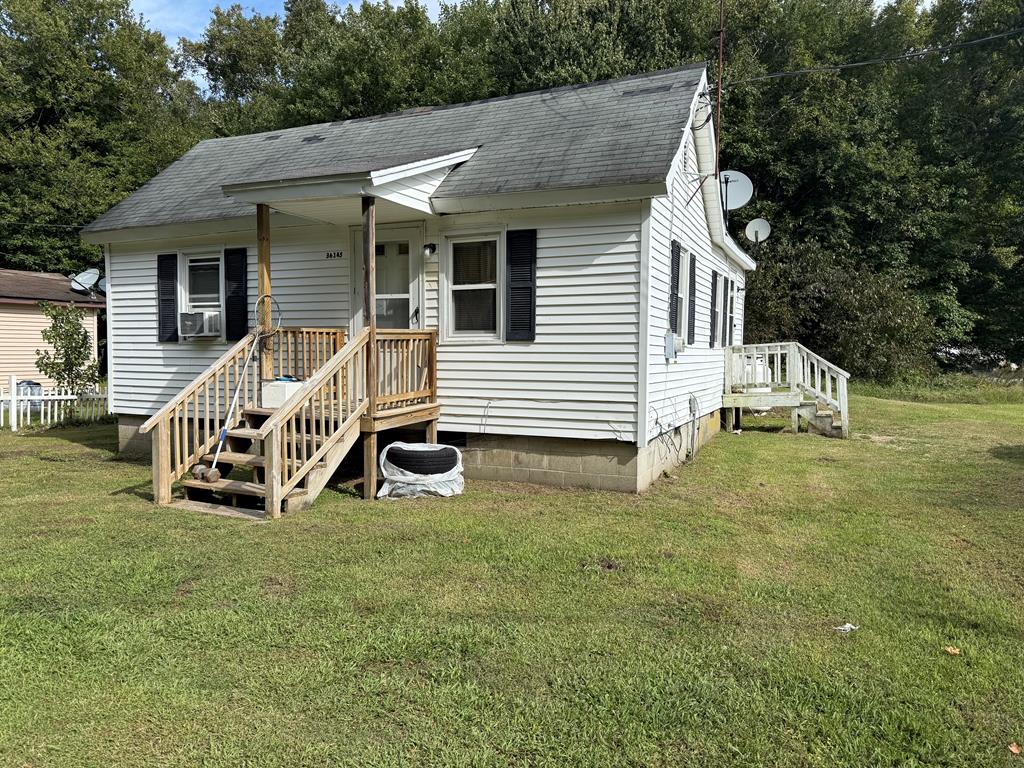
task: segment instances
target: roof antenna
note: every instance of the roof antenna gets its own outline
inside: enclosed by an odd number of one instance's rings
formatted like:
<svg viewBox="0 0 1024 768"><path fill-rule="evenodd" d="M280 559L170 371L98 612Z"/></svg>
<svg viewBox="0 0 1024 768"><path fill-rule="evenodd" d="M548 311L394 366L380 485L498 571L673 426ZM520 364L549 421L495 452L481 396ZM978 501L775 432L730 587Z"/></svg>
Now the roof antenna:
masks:
<svg viewBox="0 0 1024 768"><path fill-rule="evenodd" d="M720 19L719 34L719 64L717 78L716 132L716 159L715 176L719 177L720 163L721 108L722 100L722 92L724 61L725 4L725 0L719 0Z"/></svg>

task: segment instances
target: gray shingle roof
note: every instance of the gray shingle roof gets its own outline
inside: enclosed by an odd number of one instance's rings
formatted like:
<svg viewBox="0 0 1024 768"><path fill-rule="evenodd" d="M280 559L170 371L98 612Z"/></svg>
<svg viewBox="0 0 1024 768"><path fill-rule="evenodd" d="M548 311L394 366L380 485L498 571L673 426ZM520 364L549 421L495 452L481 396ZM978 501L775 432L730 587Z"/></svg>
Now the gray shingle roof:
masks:
<svg viewBox="0 0 1024 768"><path fill-rule="evenodd" d="M72 303L84 307L105 307L105 301L101 298L77 293L71 290L71 280L67 276L56 273L47 273L8 269L0 269L0 303L14 302L19 303L42 301L57 303Z"/></svg>
<svg viewBox="0 0 1024 768"><path fill-rule="evenodd" d="M221 186L274 178L291 178L314 169L320 173L340 173L339 169L376 170L401 157L403 162L479 147L474 156L448 174L433 197L464 198L491 194L657 182L664 180L678 146L704 65L698 64L643 75L441 107L419 108L393 114L201 142L133 194L85 227L86 232L219 219L253 214L253 206L224 196Z"/></svg>

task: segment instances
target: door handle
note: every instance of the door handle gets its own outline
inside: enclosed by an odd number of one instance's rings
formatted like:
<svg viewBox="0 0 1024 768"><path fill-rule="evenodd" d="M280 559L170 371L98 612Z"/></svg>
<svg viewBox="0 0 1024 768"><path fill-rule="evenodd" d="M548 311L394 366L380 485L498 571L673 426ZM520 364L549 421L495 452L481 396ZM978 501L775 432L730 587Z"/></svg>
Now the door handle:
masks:
<svg viewBox="0 0 1024 768"><path fill-rule="evenodd" d="M410 326L417 326L419 323L420 312L420 308L416 307L414 310L410 319Z"/></svg>

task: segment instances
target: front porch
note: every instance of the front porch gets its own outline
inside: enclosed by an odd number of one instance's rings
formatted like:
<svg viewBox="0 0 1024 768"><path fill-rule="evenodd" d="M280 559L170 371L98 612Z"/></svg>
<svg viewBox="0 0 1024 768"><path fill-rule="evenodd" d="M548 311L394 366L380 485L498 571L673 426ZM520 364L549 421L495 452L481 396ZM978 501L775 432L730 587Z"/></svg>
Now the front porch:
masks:
<svg viewBox="0 0 1024 768"><path fill-rule="evenodd" d="M364 446L364 498L374 499L377 488L377 436L382 430L423 425L427 442L435 441L440 410L437 399L437 330L378 328L375 265L376 243L375 198L362 197L363 303L361 309L362 329L355 333L343 327L275 327L272 310L270 206L257 204L258 316L256 326L141 426L140 433L151 433L154 498L159 505L173 504L176 482L189 505L221 514L278 518L282 513L310 505L360 438ZM225 443L217 463L223 477L210 479L192 475L196 469L212 466L222 435ZM271 396L268 385L289 390L283 400Z"/></svg>

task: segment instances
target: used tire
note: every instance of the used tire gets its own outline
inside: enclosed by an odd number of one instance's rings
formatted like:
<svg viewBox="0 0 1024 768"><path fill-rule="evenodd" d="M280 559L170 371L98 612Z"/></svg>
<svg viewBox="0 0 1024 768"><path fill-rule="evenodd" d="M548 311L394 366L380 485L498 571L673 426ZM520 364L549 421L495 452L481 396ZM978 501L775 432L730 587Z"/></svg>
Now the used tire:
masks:
<svg viewBox="0 0 1024 768"><path fill-rule="evenodd" d="M410 450L397 447L390 447L387 452L387 460L401 469L417 474L426 475L443 474L450 471L458 464L458 453L454 448L446 446L440 448L428 450Z"/></svg>

